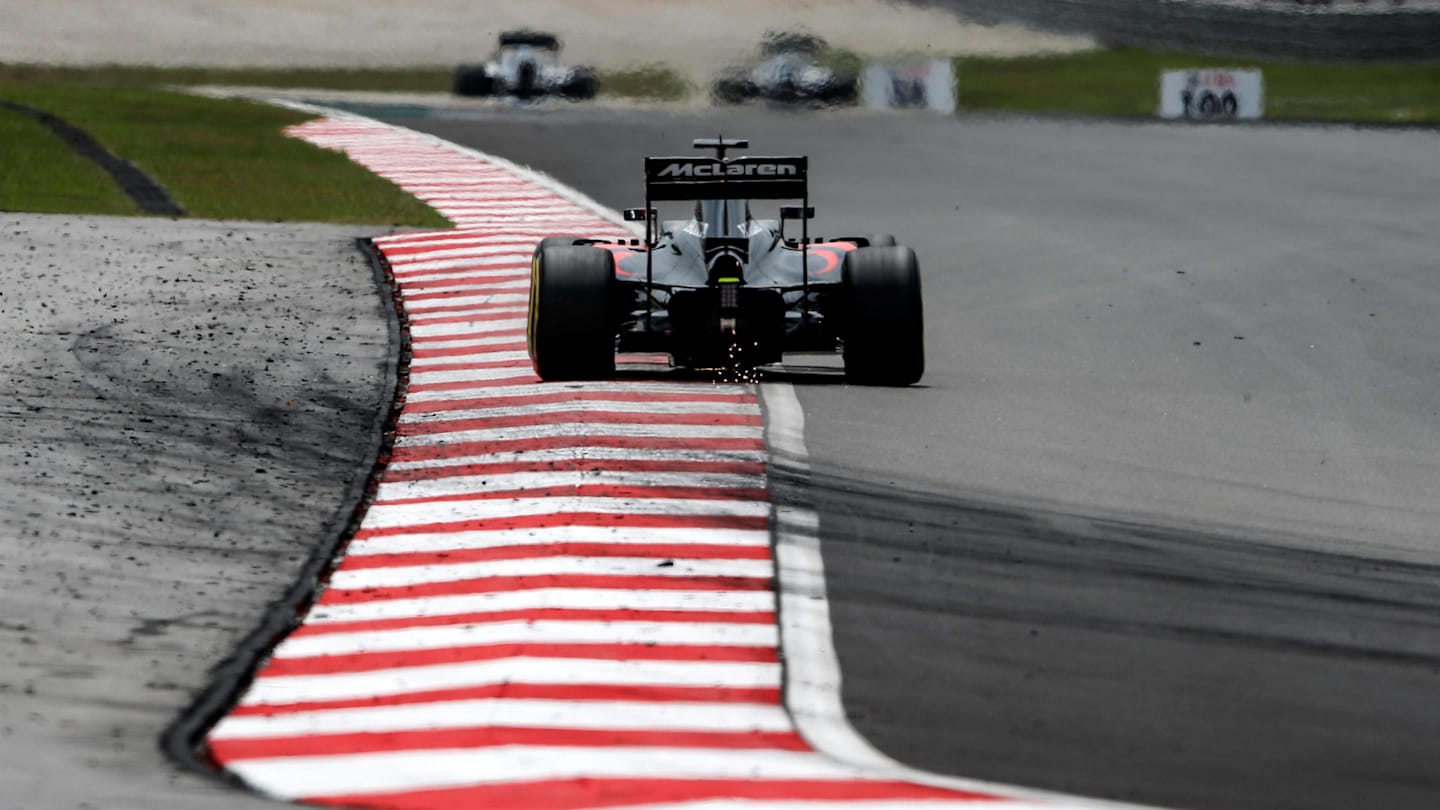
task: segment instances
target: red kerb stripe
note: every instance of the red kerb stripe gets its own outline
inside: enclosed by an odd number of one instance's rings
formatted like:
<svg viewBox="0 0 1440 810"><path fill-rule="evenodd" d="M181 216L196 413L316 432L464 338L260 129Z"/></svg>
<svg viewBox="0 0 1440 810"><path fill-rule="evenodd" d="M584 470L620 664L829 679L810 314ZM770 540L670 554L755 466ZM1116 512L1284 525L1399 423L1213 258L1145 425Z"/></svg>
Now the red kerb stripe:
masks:
<svg viewBox="0 0 1440 810"><path fill-rule="evenodd" d="M542 381L533 374L480 381L466 380L439 383L421 384L411 384L407 390L414 393L425 392L463 390L483 386L489 388L516 385L533 385Z"/></svg>
<svg viewBox="0 0 1440 810"><path fill-rule="evenodd" d="M405 296L406 301L412 303L419 301L431 301L478 295L503 294L525 294L529 291L527 287L515 286L512 282L521 278L519 276L510 279L494 280L489 283L476 283L464 284L462 289L447 290L436 292L406 291ZM417 288L421 290L438 285L431 282Z"/></svg>
<svg viewBox="0 0 1440 810"><path fill-rule="evenodd" d="M712 528L762 531L768 529L768 520L764 517L728 515L668 515L563 512L551 514L419 524L378 528L362 528L356 532L356 538L471 531L519 529L537 527L590 526L630 528Z"/></svg>
<svg viewBox="0 0 1440 810"><path fill-rule="evenodd" d="M257 704L236 706L230 714L238 716L273 716L303 712L404 705L495 698L594 701L685 702L742 703L761 705L780 705L781 693L778 687L737 688L717 687L674 687L639 685L498 683L486 685L350 699L265 705Z"/></svg>
<svg viewBox="0 0 1440 810"><path fill-rule="evenodd" d="M806 802L896 800L1006 801L1002 796L888 780L764 780L730 779L586 778L532 782L512 782L456 788L377 794L358 794L304 797L306 802L344 807L358 806L402 810L570 810L715 800L744 801L793 801L799 809Z"/></svg>
<svg viewBox="0 0 1440 810"><path fill-rule="evenodd" d="M532 362L528 359L482 360L494 352L487 347L487 351L478 353L471 349L471 354L478 359L447 363L432 363L411 366L411 373L425 373L447 371L459 371L498 368L529 368Z"/></svg>
<svg viewBox="0 0 1440 810"><path fill-rule="evenodd" d="M729 501L766 501L769 495L764 488L720 487L638 486L587 484L471 492L424 497L376 499L375 506L389 506L471 502L483 500L527 499L561 497L579 497L633 499L663 499Z"/></svg>
<svg viewBox="0 0 1440 810"><path fill-rule="evenodd" d="M623 402L755 404L755 396L748 393L722 393L697 386L694 392L678 392L635 390L596 391L580 389L550 391L525 395L477 397L436 402L415 403L415 407L407 407L407 413L424 413L436 411L504 407L514 407L565 402ZM430 350L425 351L457 351L474 352L491 349L487 346L458 349ZM525 348L525 343L518 343L519 348ZM416 357L421 350L412 351Z"/></svg>
<svg viewBox="0 0 1440 810"><path fill-rule="evenodd" d="M718 451L731 450L763 450L763 440L758 438L732 437L712 438L664 437L636 437L598 435L594 436L555 436L485 441L441 442L396 446L392 453L392 461L429 461L499 453L521 453L536 450L602 448L629 449Z"/></svg>
<svg viewBox="0 0 1440 810"><path fill-rule="evenodd" d="M633 576L587 574L544 575L482 577L412 585L346 589L329 587L317 602L321 605L365 603L386 600L510 592L550 588L634 590L759 591L770 590L772 580L767 577Z"/></svg>
<svg viewBox="0 0 1440 810"><path fill-rule="evenodd" d="M512 474L530 472L642 472L654 473L677 472L748 475L763 475L766 467L762 462L664 459L575 458L520 462L496 462L413 468L393 469L386 472L385 481L390 482L441 479L455 477Z"/></svg>
<svg viewBox="0 0 1440 810"><path fill-rule="evenodd" d="M409 320L412 325L421 326L428 326L452 323L489 322L509 320L523 320L527 310L516 305L507 305L515 308L508 309L477 311L464 315L444 315L428 317L425 311L411 313ZM494 336L498 334L525 334L524 329L517 329L510 332L498 330L490 332L475 333L473 337ZM446 335L444 336L415 338L416 342L463 339L463 336Z"/></svg>
<svg viewBox="0 0 1440 810"><path fill-rule="evenodd" d="M410 312L412 322L417 318L432 314L468 312L479 309L504 310L508 312L520 305L516 302L506 301L504 302L485 302L461 304L448 306L429 306ZM510 290L505 292L485 293L487 295L525 295L525 290ZM525 310L518 310L523 314Z"/></svg>
<svg viewBox="0 0 1440 810"><path fill-rule="evenodd" d="M535 608L529 609L443 615L418 616L364 621L326 622L308 622L291 633L290 638L341 633L380 631L424 627L516 621L558 620L563 621L637 621L689 623L694 622L746 624L772 624L777 620L773 611L709 611L610 609Z"/></svg>
<svg viewBox="0 0 1440 810"><path fill-rule="evenodd" d="M412 348L411 356L413 360L418 360L449 357L482 356L488 353L497 352L522 351L527 349L527 343L523 341L506 343L491 343L474 346L464 346L444 348L428 348L418 347ZM523 330L517 330L513 333L499 332L490 334L494 337L511 334L524 334ZM416 403L416 405L444 405L444 403ZM432 409L417 411L407 407L408 412L427 412ZM438 408L444 410L449 408Z"/></svg>
<svg viewBox="0 0 1440 810"><path fill-rule="evenodd" d="M759 427L763 424L758 414L637 412L576 410L448 420L442 419L404 423L399 426L398 435L422 435L478 429L492 429L510 427L523 427L580 422L603 424L622 424Z"/></svg>
<svg viewBox="0 0 1440 810"><path fill-rule="evenodd" d="M796 732L720 732L607 730L482 726L470 728L374 733L360 733L295 737L210 740L211 753L223 761L279 757L326 756L417 750L457 749L520 745L529 746L602 747L638 746L651 747L676 747L804 751L811 750Z"/></svg>

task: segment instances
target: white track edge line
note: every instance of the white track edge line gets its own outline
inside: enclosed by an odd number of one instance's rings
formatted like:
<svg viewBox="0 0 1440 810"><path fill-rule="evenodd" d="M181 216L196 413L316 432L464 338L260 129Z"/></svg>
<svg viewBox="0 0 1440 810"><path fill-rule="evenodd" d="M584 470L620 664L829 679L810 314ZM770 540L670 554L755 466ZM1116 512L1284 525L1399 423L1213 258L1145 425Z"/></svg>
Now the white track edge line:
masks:
<svg viewBox="0 0 1440 810"><path fill-rule="evenodd" d="M776 541L775 556L781 639L785 670L784 704L801 735L818 752L876 775L935 786L1036 801L1059 810L1118 810L1137 806L932 773L906 766L882 753L852 727L845 713L841 693L842 678L830 621L817 514L811 507L772 500ZM808 482L810 470L804 435L804 414L791 383L766 383L758 386L765 409L766 443L772 465Z"/></svg>

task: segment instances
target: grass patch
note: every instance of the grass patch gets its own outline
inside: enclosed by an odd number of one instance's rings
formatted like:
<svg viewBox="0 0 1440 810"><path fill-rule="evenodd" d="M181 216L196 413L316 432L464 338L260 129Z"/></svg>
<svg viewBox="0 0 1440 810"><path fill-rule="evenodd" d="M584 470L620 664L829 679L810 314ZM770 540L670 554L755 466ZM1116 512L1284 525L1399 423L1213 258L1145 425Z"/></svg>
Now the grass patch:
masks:
<svg viewBox="0 0 1440 810"><path fill-rule="evenodd" d="M209 68L171 68L127 66L75 67L0 64L0 83L107 85L125 87L199 86L204 85L249 86L283 89L325 89L329 90L450 93L452 88L454 73L452 68L336 69L312 68L258 69ZM631 69L600 72L599 92L606 96L665 101L683 100L694 90L680 73L663 65L644 65Z"/></svg>
<svg viewBox="0 0 1440 810"><path fill-rule="evenodd" d="M45 126L20 112L0 107L0 210L21 211L38 213L134 215L136 207L108 174L93 162L81 157Z"/></svg>
<svg viewBox="0 0 1440 810"><path fill-rule="evenodd" d="M867 60L859 53L848 49L837 47L829 47L820 56L820 63L841 76L858 76L863 70Z"/></svg>
<svg viewBox="0 0 1440 810"><path fill-rule="evenodd" d="M963 57L955 60L959 100L962 110L1117 117L1154 117L1158 104L1158 77L1161 70L1212 67L1260 68L1265 73L1265 118L1280 120L1440 123L1440 63L1303 63L1224 58L1123 49L1056 56L1016 58Z"/></svg>
<svg viewBox="0 0 1440 810"><path fill-rule="evenodd" d="M116 66L81 67L13 64L0 66L0 83L109 85L127 87L146 87L216 85L253 86L289 89L318 88L342 90L449 92L453 76L451 70L435 68L391 69L335 69L313 68L255 69Z"/></svg>
<svg viewBox="0 0 1440 810"><path fill-rule="evenodd" d="M111 151L155 177L195 217L444 227L449 223L414 198L335 153L283 136L283 128L307 119L308 115L244 101L210 99L159 89L165 86L214 84L270 87L449 93L451 68L360 70L316 69L230 69L0 65L0 97L52 112L90 133ZM1197 67L1255 67L1264 70L1268 119L1440 124L1440 62L1321 64L1220 58L1133 50L1111 50L1059 56L955 59L961 108L970 111L1146 118L1155 116L1160 70ZM0 209L73 213L133 213L133 207L103 171L77 156L41 125L16 113L0 110ZM680 101L696 91L681 74L660 64L601 74L601 94L647 100ZM839 67L859 67L859 57L839 50L830 56Z"/></svg>
<svg viewBox="0 0 1440 810"><path fill-rule="evenodd" d="M205 98L145 87L47 82L37 84L0 81L0 97L49 111L91 134L111 152L133 163L167 187L179 204L194 217L444 227L449 224L426 205L341 155L283 135L283 129L313 116L251 102ZM104 200L98 194L88 206L88 213L106 213ZM27 201L21 210L34 210Z"/></svg>
<svg viewBox="0 0 1440 810"><path fill-rule="evenodd" d="M600 72L599 78L599 91L601 95L652 101L680 101L688 97L695 88L679 73L662 65L645 65L632 69Z"/></svg>

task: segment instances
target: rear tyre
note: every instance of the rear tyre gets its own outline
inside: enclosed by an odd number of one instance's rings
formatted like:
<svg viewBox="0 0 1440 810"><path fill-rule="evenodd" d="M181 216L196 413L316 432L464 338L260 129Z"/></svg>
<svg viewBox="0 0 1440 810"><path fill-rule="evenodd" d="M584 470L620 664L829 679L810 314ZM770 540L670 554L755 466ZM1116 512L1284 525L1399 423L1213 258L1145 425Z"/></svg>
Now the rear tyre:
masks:
<svg viewBox="0 0 1440 810"><path fill-rule="evenodd" d="M453 92L460 96L488 96L494 93L494 83L483 66L471 65L461 65L456 68L453 84Z"/></svg>
<svg viewBox="0 0 1440 810"><path fill-rule="evenodd" d="M836 77L822 92L821 100L824 104L835 106L854 104L858 98L858 77Z"/></svg>
<svg viewBox="0 0 1440 810"><path fill-rule="evenodd" d="M598 91L598 78L594 71L586 66L574 70L571 76L564 84L561 93L566 99L573 101L594 99Z"/></svg>
<svg viewBox="0 0 1440 810"><path fill-rule="evenodd" d="M729 77L723 77L716 80L712 86L712 100L717 104L742 104L754 98L759 93L753 83L745 79Z"/></svg>
<svg viewBox="0 0 1440 810"><path fill-rule="evenodd" d="M616 287L613 255L608 251L587 246L556 245L538 248L533 260L528 329L528 349L537 375L543 380L593 380L613 377L615 370L615 334L609 313Z"/></svg>
<svg viewBox="0 0 1440 810"><path fill-rule="evenodd" d="M843 357L847 381L864 385L907 386L917 382L924 373L923 310L918 262L911 248L891 245L859 248L847 253L842 265L843 311Z"/></svg>
<svg viewBox="0 0 1440 810"><path fill-rule="evenodd" d="M527 60L521 62L516 71L515 82L512 95L523 100L531 99L545 92L539 85L539 69L534 61Z"/></svg>
<svg viewBox="0 0 1440 810"><path fill-rule="evenodd" d="M868 234L864 236L870 247L888 247L897 245L895 237L889 234Z"/></svg>
<svg viewBox="0 0 1440 810"><path fill-rule="evenodd" d="M540 253L544 250L551 247L568 247L575 246L576 241L583 238L578 236L553 236L542 238L537 244L532 256L532 267L534 260L538 260Z"/></svg>

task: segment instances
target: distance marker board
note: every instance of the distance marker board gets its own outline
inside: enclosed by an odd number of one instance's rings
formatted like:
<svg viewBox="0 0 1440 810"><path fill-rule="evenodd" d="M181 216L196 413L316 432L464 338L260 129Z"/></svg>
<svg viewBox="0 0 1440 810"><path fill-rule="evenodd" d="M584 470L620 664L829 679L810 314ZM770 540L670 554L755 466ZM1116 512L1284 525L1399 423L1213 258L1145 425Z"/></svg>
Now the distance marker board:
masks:
<svg viewBox="0 0 1440 810"><path fill-rule="evenodd" d="M1255 120L1263 117L1263 74L1258 70L1214 69L1193 69L1161 72L1159 114L1162 119L1208 121L1241 120Z"/></svg>

